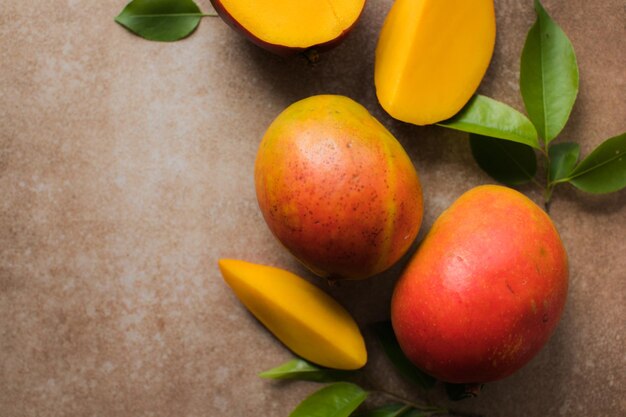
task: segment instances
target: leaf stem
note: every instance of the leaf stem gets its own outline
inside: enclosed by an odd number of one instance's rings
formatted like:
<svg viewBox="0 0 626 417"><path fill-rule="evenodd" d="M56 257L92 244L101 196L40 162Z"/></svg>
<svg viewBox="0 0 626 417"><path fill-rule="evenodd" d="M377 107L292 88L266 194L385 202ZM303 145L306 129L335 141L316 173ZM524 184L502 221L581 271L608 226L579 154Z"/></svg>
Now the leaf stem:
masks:
<svg viewBox="0 0 626 417"><path fill-rule="evenodd" d="M549 154L548 141L544 141L544 149L541 149L546 161L546 183L545 190L543 195L544 199L544 205L545 211L549 214L551 200L555 184L550 181L551 177L551 162Z"/></svg>
<svg viewBox="0 0 626 417"><path fill-rule="evenodd" d="M439 407L432 406L425 404L415 402L383 389L372 389L369 393L381 395L400 402L410 407L417 409L421 411L436 411L447 412L447 410Z"/></svg>
<svg viewBox="0 0 626 417"><path fill-rule="evenodd" d="M393 393L383 389L373 389L368 391L372 394L377 394L399 402L406 406L400 410L397 415L400 416L406 411L412 408L424 412L424 416L449 415L455 417L483 417L476 414L466 413L442 407L429 405L415 402Z"/></svg>
<svg viewBox="0 0 626 417"><path fill-rule="evenodd" d="M546 187L544 194L544 204L545 212L549 214L550 207L552 194L553 194L554 185L549 183Z"/></svg>

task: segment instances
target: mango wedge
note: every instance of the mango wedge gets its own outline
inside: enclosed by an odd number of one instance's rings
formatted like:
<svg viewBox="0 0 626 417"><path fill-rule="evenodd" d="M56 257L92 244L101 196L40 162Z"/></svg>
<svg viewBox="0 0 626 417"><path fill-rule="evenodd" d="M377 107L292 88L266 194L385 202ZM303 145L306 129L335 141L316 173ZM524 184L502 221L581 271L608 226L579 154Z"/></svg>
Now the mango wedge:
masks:
<svg viewBox="0 0 626 417"><path fill-rule="evenodd" d="M295 353L303 358L320 365L334 369L351 370L361 368L368 361L364 340L356 323L347 311L326 293L297 275L281 269L232 259L220 259L219 266L224 279L247 309L281 341Z"/></svg>
<svg viewBox="0 0 626 417"><path fill-rule="evenodd" d="M494 49L496 29L493 0L396 0L385 21L377 44L375 64L375 82L378 99L382 107L393 117L402 121L418 125L432 124L452 117L466 104L478 87L488 67Z"/></svg>

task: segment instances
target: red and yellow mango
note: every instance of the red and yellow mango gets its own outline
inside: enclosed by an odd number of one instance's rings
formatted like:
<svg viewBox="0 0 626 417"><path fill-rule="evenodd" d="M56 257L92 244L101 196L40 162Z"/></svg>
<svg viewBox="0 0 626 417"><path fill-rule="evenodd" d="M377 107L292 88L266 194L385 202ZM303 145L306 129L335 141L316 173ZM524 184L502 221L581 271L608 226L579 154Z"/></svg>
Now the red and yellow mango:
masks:
<svg viewBox="0 0 626 417"><path fill-rule="evenodd" d="M404 353L419 367L441 380L456 383L482 383L504 378L520 368L536 355L552 334L560 319L566 300L568 284L568 265L566 253L558 233L548 215L523 194L506 187L489 185L477 187L465 193L438 218L399 280L393 294L391 315L394 330Z"/></svg>
<svg viewBox="0 0 626 417"><path fill-rule="evenodd" d="M422 191L416 170L400 143L364 107L347 97L332 95L322 95L308 98L292 104L277 117L268 129L259 147L255 167L255 180L258 203L269 228L290 252L316 274L332 279L338 278L357 279L369 277L385 270L395 263L408 249L417 235L422 219Z"/></svg>

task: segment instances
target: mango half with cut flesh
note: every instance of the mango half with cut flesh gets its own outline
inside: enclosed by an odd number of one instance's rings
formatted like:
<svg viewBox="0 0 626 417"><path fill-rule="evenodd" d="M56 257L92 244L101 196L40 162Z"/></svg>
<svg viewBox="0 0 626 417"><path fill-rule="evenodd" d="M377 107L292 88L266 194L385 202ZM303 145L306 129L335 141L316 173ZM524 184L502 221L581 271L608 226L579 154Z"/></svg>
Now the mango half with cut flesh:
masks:
<svg viewBox="0 0 626 417"><path fill-rule="evenodd" d="M365 0L210 0L219 15L227 24L259 46L280 55L287 55L313 48L317 50L329 49L339 43L351 30L358 20L364 8Z"/></svg>
<svg viewBox="0 0 626 417"><path fill-rule="evenodd" d="M363 367L368 359L364 341L357 324L348 312L338 303L322 290L297 275L278 268L232 259L220 259L219 266L224 279L247 309L281 341L296 354L307 360L326 367L345 370L353 370Z"/></svg>
<svg viewBox="0 0 626 417"><path fill-rule="evenodd" d="M432 124L452 117L466 104L478 87L488 67L494 49L496 30L493 0L396 0L385 20L377 45L375 63L375 82L378 99L382 107L393 117L402 121L418 125Z"/></svg>

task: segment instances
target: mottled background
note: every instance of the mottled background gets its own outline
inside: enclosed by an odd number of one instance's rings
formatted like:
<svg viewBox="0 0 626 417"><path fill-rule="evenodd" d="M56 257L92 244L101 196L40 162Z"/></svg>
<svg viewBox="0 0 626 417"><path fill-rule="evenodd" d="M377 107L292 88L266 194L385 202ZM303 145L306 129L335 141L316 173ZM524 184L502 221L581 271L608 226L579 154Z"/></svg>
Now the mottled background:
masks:
<svg viewBox="0 0 626 417"><path fill-rule="evenodd" d="M324 285L304 270L272 237L257 208L252 179L254 155L265 128L283 108L294 101L318 93L343 93L362 103L391 130L406 147L420 173L425 193L425 217L421 236L443 209L468 188L491 181L472 161L466 135L433 127L419 128L391 120L377 104L373 83L373 60L377 35L392 1L370 0L354 33L313 67L301 58L285 59L270 55L242 39L217 18L205 18L190 39L170 44L149 42L132 35L112 21L126 1L0 1L0 416L285 416L316 385L302 382L279 384L259 379L256 373L291 358L290 353L247 313L223 282L215 265L219 257L232 257L285 267ZM626 327L626 192L592 197L566 185L557 190L551 212L571 258L571 282L564 318L548 345L528 366L506 380L488 385L481 397L455 405L489 417L568 416L626 416L626 365L624 331ZM623 0L545 0L547 9L569 36L577 52L581 78L579 98L560 140L578 140L585 155L607 137L626 131L626 5ZM494 58L479 91L522 109L518 88L519 58L525 34L535 18L530 0L496 0L498 35ZM382 276L329 289L364 325L386 318L391 292L401 264ZM365 371L381 385L415 398L419 393L397 377L369 332L365 330L371 359ZM540 192L528 186L521 190L539 203ZM429 397L444 402L439 388ZM209 0L201 0L202 10L211 11Z"/></svg>

